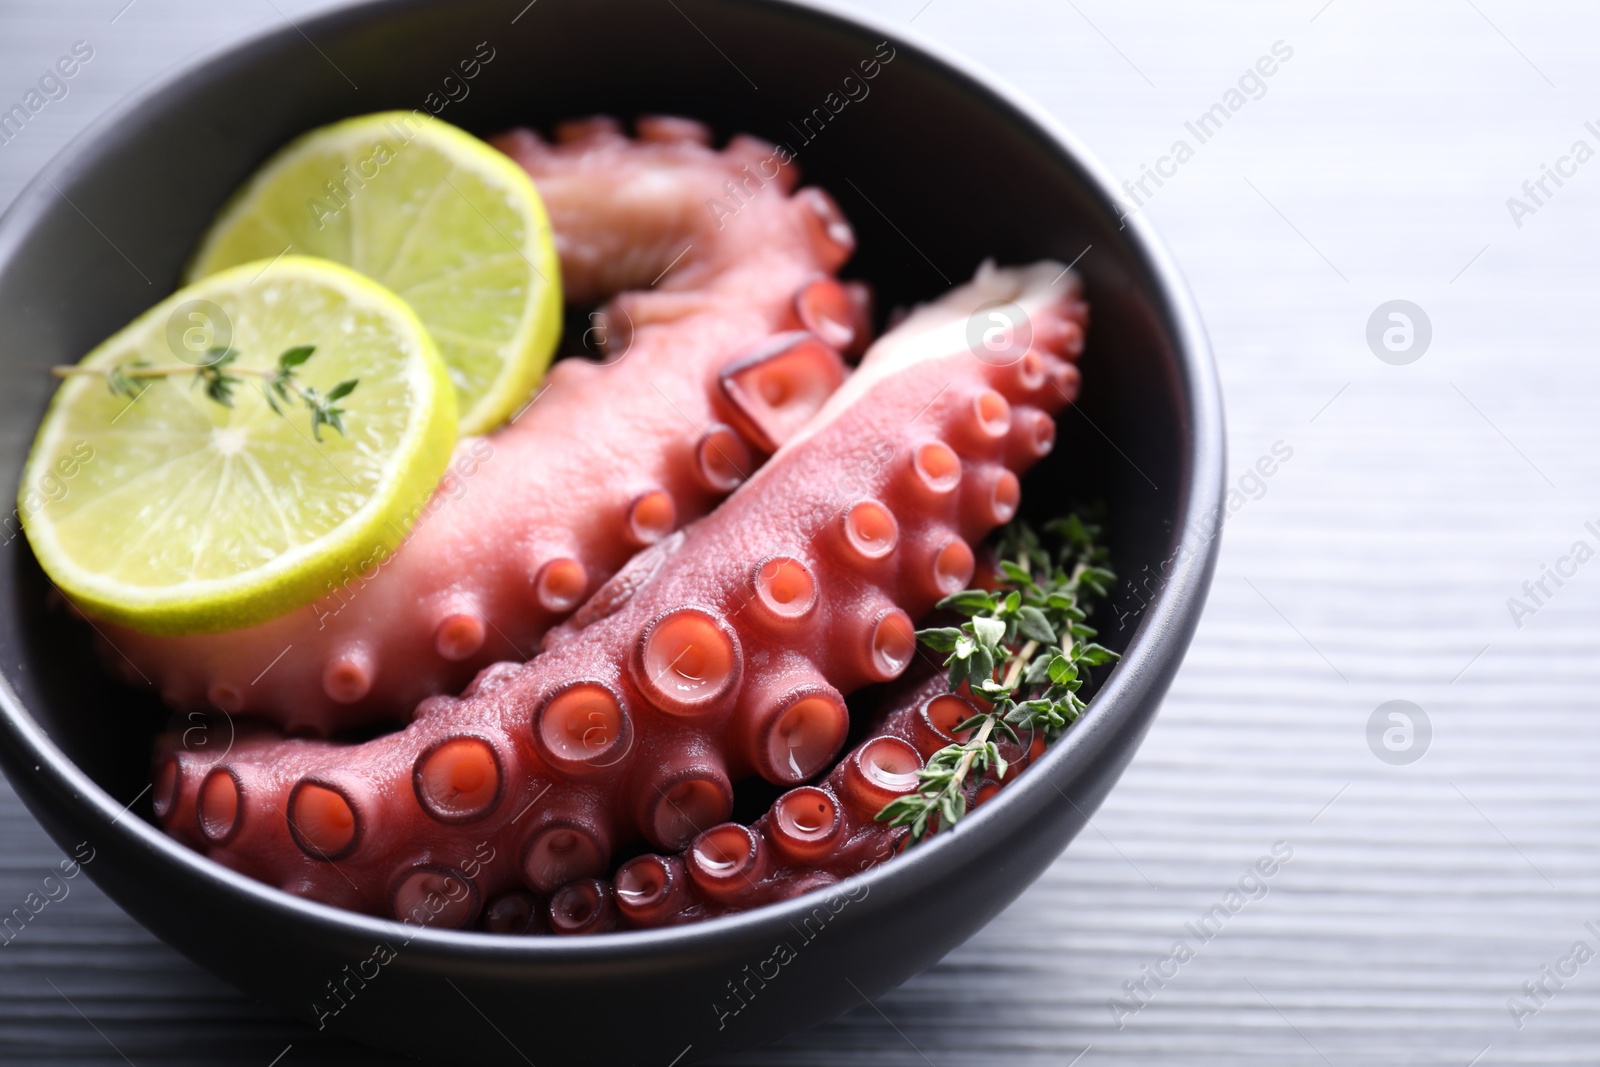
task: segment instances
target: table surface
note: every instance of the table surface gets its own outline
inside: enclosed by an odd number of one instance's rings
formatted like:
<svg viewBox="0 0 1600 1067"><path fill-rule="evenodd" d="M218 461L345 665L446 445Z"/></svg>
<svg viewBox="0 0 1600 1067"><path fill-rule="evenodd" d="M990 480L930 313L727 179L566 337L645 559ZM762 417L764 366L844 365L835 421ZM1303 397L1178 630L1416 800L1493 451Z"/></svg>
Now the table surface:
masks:
<svg viewBox="0 0 1600 1067"><path fill-rule="evenodd" d="M1278 1064L1593 1064L1600 1035L1600 964L1578 966L1600 947L1600 803L1596 638L1600 636L1600 566L1524 594L1580 540L1600 546L1584 522L1600 519L1593 295L1600 167L1584 165L1600 144L1594 5L1483 0L1162 3L1143 0L875 0L862 6L960 49L1036 97L1126 179L1158 166L1170 176L1134 189L1185 269L1214 340L1226 397L1234 505L1205 619L1157 723L1121 784L1070 850L998 920L930 971L834 1022L732 1061L741 1064ZM195 969L83 881L0 953L0 1061L76 1064L391 1062L386 1055L325 1039ZM91 43L95 59L0 155L0 204L88 122L137 87L207 50L326 5L297 0L0 0L0 104L8 104L77 39ZM0 785L0 901L21 900L61 856L8 789ZM1410 300L1432 326L1427 351L1403 366L1378 359L1367 326L1382 304ZM1377 758L1368 723L1389 700L1413 701L1431 724L1396 764ZM1187 129L1274 48L1290 54L1203 144ZM1266 879L1249 873L1272 850L1291 855ZM1166 158L1180 139L1194 150L1180 164Z"/></svg>

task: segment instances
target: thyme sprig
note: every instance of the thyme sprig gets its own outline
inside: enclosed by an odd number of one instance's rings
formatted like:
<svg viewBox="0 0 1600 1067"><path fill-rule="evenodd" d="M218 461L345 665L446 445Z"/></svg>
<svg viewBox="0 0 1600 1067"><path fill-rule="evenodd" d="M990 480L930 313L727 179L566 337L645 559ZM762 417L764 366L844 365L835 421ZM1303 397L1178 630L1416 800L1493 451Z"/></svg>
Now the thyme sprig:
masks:
<svg viewBox="0 0 1600 1067"><path fill-rule="evenodd" d="M1059 543L1052 553L1030 526L1018 519L1003 530L997 545L999 589L992 592L973 588L947 597L937 606L968 617L962 625L921 630L917 636L929 649L949 653L944 663L951 692L963 685L989 706L957 726L954 733L967 739L938 750L918 773L921 788L891 802L875 817L893 827L909 826L913 842L956 824L967 811L967 784L976 776L990 771L998 782L1010 769L998 746L1001 738L1022 745L1019 731L1039 734L1048 744L1060 736L1088 706L1079 694L1093 667L1112 662L1118 655L1095 642L1096 631L1085 623L1096 601L1107 596L1116 576L1107 566L1109 553L1098 541L1101 530L1076 513L1044 525Z"/></svg>
<svg viewBox="0 0 1600 1067"><path fill-rule="evenodd" d="M205 361L194 366L155 366L145 360L134 360L108 367L54 366L51 373L58 378L92 374L104 377L112 394L135 400L149 387L149 380L194 373L192 385L203 386L208 399L231 409L234 405L233 390L243 384L244 377L260 378L265 384L262 394L274 412L284 416L283 406L299 402L310 412L312 437L320 443L320 427L327 426L344 436L345 409L336 405L355 390L360 379L342 381L324 393L297 380L295 371L312 357L316 346L302 345L284 350L271 370L236 367L241 351L231 347L208 348Z"/></svg>

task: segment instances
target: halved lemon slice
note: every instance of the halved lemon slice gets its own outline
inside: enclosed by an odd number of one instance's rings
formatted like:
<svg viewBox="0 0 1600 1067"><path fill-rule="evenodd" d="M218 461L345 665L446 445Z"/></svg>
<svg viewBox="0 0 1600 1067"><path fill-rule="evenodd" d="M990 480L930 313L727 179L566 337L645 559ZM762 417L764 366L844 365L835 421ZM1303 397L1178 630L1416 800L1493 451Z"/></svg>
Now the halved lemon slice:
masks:
<svg viewBox="0 0 1600 1067"><path fill-rule="evenodd" d="M190 281L240 263L285 254L315 255L347 265L393 290L415 310L435 340L457 390L461 435L481 433L497 426L526 401L548 366L562 327L559 264L544 206L527 174L505 156L464 131L419 112L394 111L350 119L306 133L271 157L226 204L196 252L187 274Z"/></svg>
<svg viewBox="0 0 1600 1067"><path fill-rule="evenodd" d="M407 304L356 272L312 257L286 256L230 269L173 294L91 352L58 389L38 432L19 491L20 512L30 544L49 577L88 612L153 633L205 632L248 626L315 599L345 568L364 569L396 547L445 470L456 436L455 395L430 335Z"/></svg>

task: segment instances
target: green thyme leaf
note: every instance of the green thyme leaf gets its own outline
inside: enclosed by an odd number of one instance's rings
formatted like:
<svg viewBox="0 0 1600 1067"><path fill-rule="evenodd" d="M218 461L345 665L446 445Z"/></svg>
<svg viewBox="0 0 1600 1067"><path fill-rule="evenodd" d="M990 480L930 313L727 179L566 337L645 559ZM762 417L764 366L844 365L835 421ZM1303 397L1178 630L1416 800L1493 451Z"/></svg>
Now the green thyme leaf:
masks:
<svg viewBox="0 0 1600 1067"><path fill-rule="evenodd" d="M1045 615L1039 608L1031 606L1022 606L1018 614L1018 633L1025 638L1045 644L1054 644L1057 635Z"/></svg>
<svg viewBox="0 0 1600 1067"><path fill-rule="evenodd" d="M964 740L935 751L918 773L918 791L893 800L876 817L895 827L908 827L913 842L955 825L967 812L972 793L987 773L998 783L1013 769L1000 747L1003 742L1025 751L1018 729L1050 743L1076 721L1087 706L1079 693L1091 668L1115 661L1116 653L1092 641L1095 631L1084 623L1097 601L1106 597L1117 579L1107 564L1109 553L1098 542L1100 527L1075 513L1044 526L1059 544L1048 551L1036 532L1019 520L997 534L999 591L966 590L943 599L937 607L968 616L961 626L924 629L917 636L929 649L948 653L945 663L951 692L965 684L973 696L986 700L989 710L971 716L954 730Z"/></svg>
<svg viewBox="0 0 1600 1067"><path fill-rule="evenodd" d="M289 371L305 363L315 353L315 346L309 345L303 345L287 349L279 355L277 367L280 372Z"/></svg>
<svg viewBox="0 0 1600 1067"><path fill-rule="evenodd" d="M957 642L962 637L962 631L956 628L946 627L920 630L916 635L923 644L934 651L951 652L955 650Z"/></svg>
<svg viewBox="0 0 1600 1067"><path fill-rule="evenodd" d="M944 598L935 607L940 610L950 610L970 616L993 611L995 606L992 595L985 591L972 589L960 592Z"/></svg>

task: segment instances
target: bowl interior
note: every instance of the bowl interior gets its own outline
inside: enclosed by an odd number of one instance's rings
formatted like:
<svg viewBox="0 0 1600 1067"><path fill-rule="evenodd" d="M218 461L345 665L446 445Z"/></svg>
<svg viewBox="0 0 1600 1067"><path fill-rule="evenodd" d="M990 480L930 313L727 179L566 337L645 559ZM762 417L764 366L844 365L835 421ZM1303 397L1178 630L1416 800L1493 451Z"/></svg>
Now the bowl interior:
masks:
<svg viewBox="0 0 1600 1067"><path fill-rule="evenodd" d="M1140 222L1123 229L1099 185L1054 137L997 93L917 47L823 12L782 3L712 0L642 4L613 0L548 0L528 6L473 0L448 4L400 1L353 8L300 25L316 47L290 28L265 35L162 86L99 123L25 192L0 226L0 353L8 386L0 394L0 481L14 487L50 391L49 366L71 362L173 288L184 261L222 201L266 156L298 133L338 118L389 108L422 108L480 135L591 114L682 114L708 121L722 137L743 131L783 144L794 154L806 182L826 187L856 227L859 251L845 273L872 281L882 315L962 282L988 257L1007 265L1047 257L1078 264L1093 308L1081 403L1062 415L1056 453L1025 481L1025 512L1046 519L1079 502L1105 501L1116 569L1147 591L1119 597L1102 633L1105 643L1122 650L1162 581L1149 579L1172 554L1192 501L1195 422L1196 367L1193 326L1173 311L1171 280L1138 237ZM12 516L0 552L0 669L18 701L75 765L122 803L146 790L150 739L168 718L153 695L112 682L97 665L92 631L54 598ZM492 53L468 78L460 63ZM132 809L150 819L148 793Z"/></svg>
<svg viewBox="0 0 1600 1067"><path fill-rule="evenodd" d="M1151 413L1175 413L1172 351L1143 265L1085 182L1070 181L1076 166L1035 131L995 113L995 103L898 46L825 18L797 20L756 4L637 5L593 1L536 5L512 26L501 4L411 5L405 16L323 42L328 58L278 35L250 48L251 61L198 72L167 87L147 106L75 144L46 185L23 194L0 254L0 320L9 324L1 352L9 385L0 395L0 472L14 486L52 386L48 367L73 361L175 287L183 263L223 199L265 156L303 130L349 115L393 107L441 108L439 117L480 134L589 114L684 114L710 122L722 137L744 131L785 145L794 153L805 181L829 190L856 227L860 249L845 273L874 283L881 312L928 298L967 279L985 257L1007 265L1044 257L1073 262L1086 278L1093 316L1081 404L1064 414L1056 454L1027 480L1026 513L1047 518L1074 502L1106 501L1119 574L1130 575L1163 556L1179 503L1186 425ZM167 718L153 694L114 683L95 665L92 631L53 597L12 517L0 553L0 659L18 696L68 756L114 796L130 798L147 784L148 740ZM631 31L606 37L602 65L593 31L608 6ZM453 64L486 52L494 57L469 80ZM735 47L724 58L700 33L710 26ZM1133 628L1112 623L1106 638L1124 642Z"/></svg>

